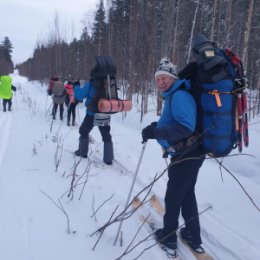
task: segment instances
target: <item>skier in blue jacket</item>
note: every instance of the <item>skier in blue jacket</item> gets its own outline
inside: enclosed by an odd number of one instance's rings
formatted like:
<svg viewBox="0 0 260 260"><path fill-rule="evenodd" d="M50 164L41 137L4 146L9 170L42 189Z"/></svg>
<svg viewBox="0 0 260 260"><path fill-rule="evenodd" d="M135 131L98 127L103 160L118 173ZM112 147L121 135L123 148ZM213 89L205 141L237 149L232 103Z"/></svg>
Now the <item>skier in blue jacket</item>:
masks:
<svg viewBox="0 0 260 260"><path fill-rule="evenodd" d="M149 139L156 139L165 151L164 156L171 156L171 164L168 170L168 179L165 201L166 211L164 217L164 225L162 229L158 229L155 233L155 238L170 250L173 257L177 257L177 238L176 231L178 228L178 222L180 211L185 221L185 228L181 228L181 237L190 245L192 249L198 253L205 252L201 245L200 228L196 198L195 193L195 186L199 170L202 165L205 158L196 133L196 118L197 114L195 101L191 94L186 90L189 86L189 81L179 79L177 73L175 65L170 62L167 58L163 58L155 74L156 88L160 91L164 101L164 107L160 118L158 122L154 122L143 129L142 134L143 141L145 142Z"/></svg>
<svg viewBox="0 0 260 260"><path fill-rule="evenodd" d="M97 90L93 85L93 78L82 87L75 85L74 92L75 99L80 101L86 98L85 105L87 109L85 117L80 127L79 131L80 135L79 142L79 148L74 153L75 155L80 157L87 158L88 154L89 140L89 134L95 124L98 127L102 137L102 141L104 142L104 153L103 160L106 164L111 165L114 157L113 152L113 147L112 138L110 132L110 115L105 115L98 113L93 112L91 104L95 103L95 95ZM98 122L100 123L95 123Z"/></svg>

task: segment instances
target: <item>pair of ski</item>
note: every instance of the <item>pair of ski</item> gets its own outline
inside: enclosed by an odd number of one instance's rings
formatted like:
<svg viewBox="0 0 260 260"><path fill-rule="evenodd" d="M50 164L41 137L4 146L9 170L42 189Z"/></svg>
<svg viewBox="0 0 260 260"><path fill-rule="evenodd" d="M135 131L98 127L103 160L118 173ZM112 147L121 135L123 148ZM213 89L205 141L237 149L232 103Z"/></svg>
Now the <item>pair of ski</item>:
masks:
<svg viewBox="0 0 260 260"><path fill-rule="evenodd" d="M155 211L158 216L158 217L162 218L165 212L165 208L164 207L158 198L154 195L150 198L149 202L149 206L145 208L146 205L143 205L141 200L137 197L133 200L132 205L133 209L137 209L137 213L141 222L144 223L144 222L148 225L149 229L151 232L155 232L156 228L156 220L151 212ZM211 256L208 252L200 253L195 252L184 240L180 239L180 240L191 253L197 260L214 260L213 256ZM185 260L185 257L180 256L175 254L174 250L168 248L159 243L158 244L166 254L168 258L174 259L177 260Z"/></svg>

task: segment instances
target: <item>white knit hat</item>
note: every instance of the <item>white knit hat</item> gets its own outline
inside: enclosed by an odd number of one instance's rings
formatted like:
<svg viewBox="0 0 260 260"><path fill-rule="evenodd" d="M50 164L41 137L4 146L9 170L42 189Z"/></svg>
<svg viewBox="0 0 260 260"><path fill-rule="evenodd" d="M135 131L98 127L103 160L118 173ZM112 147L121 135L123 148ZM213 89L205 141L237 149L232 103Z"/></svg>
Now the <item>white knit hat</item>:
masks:
<svg viewBox="0 0 260 260"><path fill-rule="evenodd" d="M179 79L178 75L177 74L177 66L170 62L167 57L165 57L161 59L159 66L156 71L155 76L155 78L160 75L167 75L174 78L175 79Z"/></svg>

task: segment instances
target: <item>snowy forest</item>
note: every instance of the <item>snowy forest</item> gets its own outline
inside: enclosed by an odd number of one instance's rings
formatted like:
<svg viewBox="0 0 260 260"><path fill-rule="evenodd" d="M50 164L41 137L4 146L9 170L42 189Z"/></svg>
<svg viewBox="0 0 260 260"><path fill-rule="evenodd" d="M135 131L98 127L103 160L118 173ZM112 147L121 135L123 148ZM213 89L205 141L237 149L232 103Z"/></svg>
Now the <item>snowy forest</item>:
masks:
<svg viewBox="0 0 260 260"><path fill-rule="evenodd" d="M66 32L62 31L59 16L54 16L53 27L49 33L48 39L38 41L32 57L21 64L15 65L19 70L20 75L25 76L31 80L39 80L45 82L53 75L58 75L63 79L77 79L88 80L90 72L95 62L94 57L98 55L108 55L113 57L117 66L117 79L129 98L135 93L140 94L142 98L140 103L142 114L146 113L148 109L148 94L154 90L154 72L161 58L167 56L176 64L180 70L193 58L190 49L192 36L198 32L202 32L211 40L217 43L219 47L228 47L238 54L243 62L251 90L260 89L260 2L253 0L228 0L223 1L217 0L213 1L203 0L163 0L159 1L149 0L118 0L106 1L100 0L95 13L93 23L85 26L79 39L74 38L72 42L66 42L65 38ZM162 106L159 98L157 112ZM254 104L260 103L254 99Z"/></svg>

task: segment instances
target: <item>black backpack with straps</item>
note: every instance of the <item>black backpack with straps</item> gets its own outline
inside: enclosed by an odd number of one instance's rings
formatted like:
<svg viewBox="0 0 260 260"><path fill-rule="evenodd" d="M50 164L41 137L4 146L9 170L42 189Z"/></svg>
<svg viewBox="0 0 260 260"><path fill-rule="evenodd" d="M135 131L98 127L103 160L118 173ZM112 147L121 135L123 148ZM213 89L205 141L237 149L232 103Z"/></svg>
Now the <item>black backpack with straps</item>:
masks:
<svg viewBox="0 0 260 260"><path fill-rule="evenodd" d="M116 68L114 62L110 56L97 56L96 59L96 64L91 73L91 85L95 88L96 92L93 100L89 103L88 108L95 113L100 113L113 114L119 112L126 111L130 111L132 107L132 103L131 100L123 100L118 97L118 90L116 82Z"/></svg>
<svg viewBox="0 0 260 260"><path fill-rule="evenodd" d="M102 99L107 99L109 100L114 99L118 99L117 87L116 82L116 68L114 63L111 57L109 56L98 56L94 59L96 60L96 64L94 68L92 70L90 75L91 77L90 81L93 86L96 90L96 92L95 96L88 106L90 110L96 113L99 112L98 105L99 100Z"/></svg>

